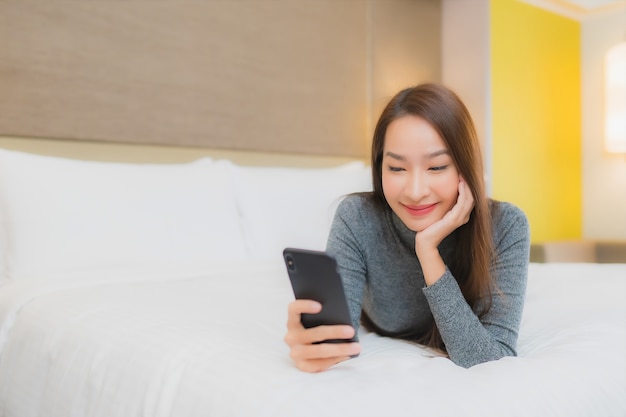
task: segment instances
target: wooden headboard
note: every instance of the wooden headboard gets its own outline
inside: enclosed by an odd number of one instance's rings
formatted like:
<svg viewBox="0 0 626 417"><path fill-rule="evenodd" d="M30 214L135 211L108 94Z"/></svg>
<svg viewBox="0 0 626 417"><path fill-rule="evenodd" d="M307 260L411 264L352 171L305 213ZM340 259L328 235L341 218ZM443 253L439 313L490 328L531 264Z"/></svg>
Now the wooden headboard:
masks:
<svg viewBox="0 0 626 417"><path fill-rule="evenodd" d="M389 0L239 0L235 1L213 0L180 1L168 0L93 1L2 0L0 10L0 136L146 144L361 157L368 153L369 139L375 119L383 103L400 88L425 81L439 81L441 76L440 28L441 1Z"/></svg>

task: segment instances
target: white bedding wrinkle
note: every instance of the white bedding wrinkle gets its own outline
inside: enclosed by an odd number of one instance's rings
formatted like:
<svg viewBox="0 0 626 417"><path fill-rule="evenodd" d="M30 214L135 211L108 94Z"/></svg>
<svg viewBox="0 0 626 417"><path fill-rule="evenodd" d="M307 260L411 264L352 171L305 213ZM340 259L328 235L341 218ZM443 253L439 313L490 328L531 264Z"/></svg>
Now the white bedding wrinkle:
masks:
<svg viewBox="0 0 626 417"><path fill-rule="evenodd" d="M265 263L251 262L230 267L182 272L121 273L117 282L97 280L97 276L49 281L46 291L29 281L4 288L0 295L2 329L8 328L0 356L0 415L4 417L131 416L344 416L416 415L449 416L623 416L626 412L626 301L625 288L626 265L534 265L530 267L528 295L519 341L519 355L465 369L447 359L411 343L361 331L362 355L319 374L305 374L294 369L283 341L287 303L292 297L284 266L276 262ZM593 284L600 296L588 297L589 273L594 276Z"/></svg>

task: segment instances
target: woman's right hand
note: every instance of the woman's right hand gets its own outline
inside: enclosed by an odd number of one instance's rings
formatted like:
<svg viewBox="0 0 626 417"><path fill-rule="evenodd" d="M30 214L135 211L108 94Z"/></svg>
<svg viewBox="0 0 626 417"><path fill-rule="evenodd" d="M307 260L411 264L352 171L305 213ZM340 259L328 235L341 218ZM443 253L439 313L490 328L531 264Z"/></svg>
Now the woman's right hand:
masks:
<svg viewBox="0 0 626 417"><path fill-rule="evenodd" d="M301 322L302 313L314 314L319 313L322 307L320 303L312 300L295 300L289 304L288 311L287 332L284 339L286 343L290 348L290 355L298 369L307 372L321 372L338 363L346 360L355 355L360 353L360 344L356 342L342 343L314 343L334 339L349 339L353 337L355 332L353 326L343 325L324 325L305 329Z"/></svg>

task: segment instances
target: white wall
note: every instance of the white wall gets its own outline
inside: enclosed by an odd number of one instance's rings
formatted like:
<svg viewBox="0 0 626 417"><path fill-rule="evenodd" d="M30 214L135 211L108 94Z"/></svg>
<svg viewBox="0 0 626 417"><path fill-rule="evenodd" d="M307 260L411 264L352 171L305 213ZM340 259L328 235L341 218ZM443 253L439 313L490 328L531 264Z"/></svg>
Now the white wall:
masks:
<svg viewBox="0 0 626 417"><path fill-rule="evenodd" d="M605 239L609 240L626 239L626 155L610 155L604 150L603 137L604 99L603 89L604 85L604 57L607 50L612 46L626 39L626 5L622 9L606 14L600 14L587 17L581 21L582 68L582 127L583 211L583 237L590 239Z"/></svg>

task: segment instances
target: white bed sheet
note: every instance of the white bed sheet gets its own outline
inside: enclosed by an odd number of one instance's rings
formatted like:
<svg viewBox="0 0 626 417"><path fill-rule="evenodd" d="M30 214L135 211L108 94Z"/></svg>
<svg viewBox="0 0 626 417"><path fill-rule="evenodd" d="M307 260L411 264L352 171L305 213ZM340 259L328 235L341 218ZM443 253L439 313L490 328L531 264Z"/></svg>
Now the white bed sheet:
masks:
<svg viewBox="0 0 626 417"><path fill-rule="evenodd" d="M626 416L626 265L592 264L530 264L528 293L518 346L519 356L463 369L417 345L361 332L362 355L320 374L306 374L294 369L283 341L287 304L292 298L284 266L274 263L256 263L236 266L159 271L104 271L13 283L0 289L0 417L180 416L360 416Z"/></svg>

